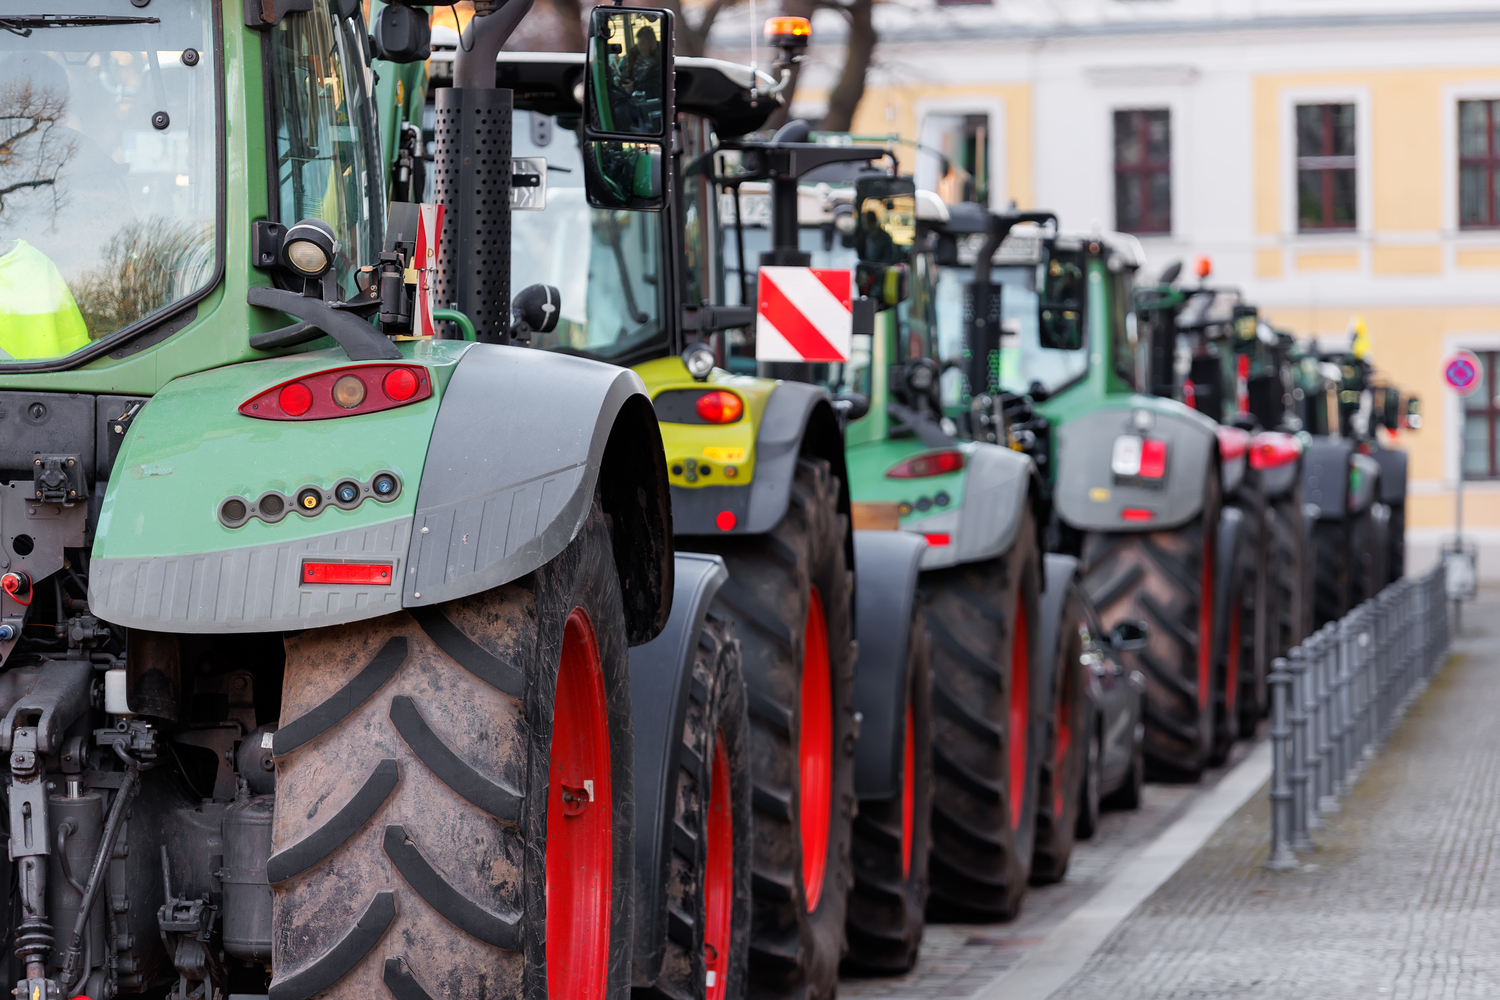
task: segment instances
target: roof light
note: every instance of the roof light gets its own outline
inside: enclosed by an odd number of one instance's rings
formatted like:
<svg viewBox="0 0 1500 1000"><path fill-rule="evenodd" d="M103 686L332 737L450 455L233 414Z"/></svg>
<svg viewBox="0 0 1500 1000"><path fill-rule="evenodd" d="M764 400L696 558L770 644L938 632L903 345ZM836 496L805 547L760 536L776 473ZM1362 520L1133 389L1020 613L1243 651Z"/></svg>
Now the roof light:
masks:
<svg viewBox="0 0 1500 1000"><path fill-rule="evenodd" d="M302 573L302 584L390 586L392 580L393 565L389 563L374 564L314 562L303 562Z"/></svg>
<svg viewBox="0 0 1500 1000"><path fill-rule="evenodd" d="M696 413L707 422L717 424L725 424L737 422L743 414L743 403L740 397L734 393L721 390L714 390L699 396L695 404Z"/></svg>
<svg viewBox="0 0 1500 1000"><path fill-rule="evenodd" d="M326 419L376 412L420 401L432 395L431 379L427 369L418 365L385 363L342 367L313 373L267 388L241 405L238 412L246 416L269 420ZM371 393L368 388L377 384L384 386L384 393Z"/></svg>
<svg viewBox="0 0 1500 1000"><path fill-rule="evenodd" d="M811 27L809 18L794 16L778 16L767 19L764 24L763 33L769 44L777 47L794 48L805 48L810 40Z"/></svg>
<svg viewBox="0 0 1500 1000"><path fill-rule="evenodd" d="M965 456L960 450L944 450L912 456L891 467L885 474L886 478L901 479L921 478L952 473L962 470L965 466Z"/></svg>

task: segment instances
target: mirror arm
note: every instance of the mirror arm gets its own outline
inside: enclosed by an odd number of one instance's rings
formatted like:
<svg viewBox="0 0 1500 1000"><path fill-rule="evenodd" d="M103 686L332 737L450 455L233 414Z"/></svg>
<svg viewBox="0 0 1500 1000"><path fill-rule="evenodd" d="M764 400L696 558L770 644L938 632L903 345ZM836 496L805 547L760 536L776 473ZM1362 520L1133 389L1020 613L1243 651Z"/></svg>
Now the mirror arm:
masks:
<svg viewBox="0 0 1500 1000"><path fill-rule="evenodd" d="M950 448L956 446L957 441L943 431L939 424L928 414L919 412L900 403L889 401L886 406L887 413L901 422L904 427L892 430L908 429L920 439L923 444L931 448Z"/></svg>
<svg viewBox="0 0 1500 1000"><path fill-rule="evenodd" d="M494 88L496 84L496 63L500 50L532 6L534 0L506 0L499 8L489 15L473 17L465 29L455 54L453 86L457 88Z"/></svg>

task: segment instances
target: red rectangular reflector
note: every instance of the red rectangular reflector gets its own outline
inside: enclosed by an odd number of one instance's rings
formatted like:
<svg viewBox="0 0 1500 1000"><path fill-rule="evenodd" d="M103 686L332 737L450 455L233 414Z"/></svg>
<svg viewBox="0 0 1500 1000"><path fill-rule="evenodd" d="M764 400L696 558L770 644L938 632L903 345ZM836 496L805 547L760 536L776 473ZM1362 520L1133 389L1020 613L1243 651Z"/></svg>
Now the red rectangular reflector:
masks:
<svg viewBox="0 0 1500 1000"><path fill-rule="evenodd" d="M950 533L928 533L923 535L929 545L936 546L946 546L950 544Z"/></svg>
<svg viewBox="0 0 1500 1000"><path fill-rule="evenodd" d="M1164 475L1167 449L1167 444L1165 440L1147 438L1142 440L1140 465L1138 474L1141 478L1158 479Z"/></svg>
<svg viewBox="0 0 1500 1000"><path fill-rule="evenodd" d="M1121 512L1122 520L1129 522L1146 522L1154 519L1154 512L1148 509L1138 508L1124 508Z"/></svg>
<svg viewBox="0 0 1500 1000"><path fill-rule="evenodd" d="M373 564L304 562L302 570L302 584L362 585L389 586L392 581L393 565L388 563Z"/></svg>

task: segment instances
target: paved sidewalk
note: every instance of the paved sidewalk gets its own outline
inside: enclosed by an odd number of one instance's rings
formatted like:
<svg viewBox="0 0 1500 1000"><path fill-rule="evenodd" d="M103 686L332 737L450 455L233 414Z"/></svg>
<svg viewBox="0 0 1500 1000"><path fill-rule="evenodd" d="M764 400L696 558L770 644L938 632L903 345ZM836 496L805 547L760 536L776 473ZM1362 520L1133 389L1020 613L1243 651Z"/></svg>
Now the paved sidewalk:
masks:
<svg viewBox="0 0 1500 1000"><path fill-rule="evenodd" d="M1201 850L1128 918L1052 1000L1165 1000L1169 998L1271 998L1293 1000L1500 997L1500 884L1489 875L1500 863L1500 592L1488 591L1464 611L1465 634L1454 641L1454 655L1417 701L1326 828L1313 834L1320 848L1301 870L1273 874L1262 867L1268 848L1268 802L1264 790L1253 798Z"/></svg>

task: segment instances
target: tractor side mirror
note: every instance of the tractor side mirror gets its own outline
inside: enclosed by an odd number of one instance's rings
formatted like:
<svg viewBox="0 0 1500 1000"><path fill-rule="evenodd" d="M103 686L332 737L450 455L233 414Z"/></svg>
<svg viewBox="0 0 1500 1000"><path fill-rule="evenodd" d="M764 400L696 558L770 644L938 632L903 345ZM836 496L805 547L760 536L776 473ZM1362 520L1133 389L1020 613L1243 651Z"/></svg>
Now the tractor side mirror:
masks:
<svg viewBox="0 0 1500 1000"><path fill-rule="evenodd" d="M371 41L375 58L396 63L409 63L425 61L431 54L431 29L427 12L400 5L392 4L379 11L372 26Z"/></svg>
<svg viewBox="0 0 1500 1000"><path fill-rule="evenodd" d="M912 177L864 177L857 181L855 195L855 226L852 239L860 261L878 264L901 264L909 261L916 236L916 189Z"/></svg>
<svg viewBox="0 0 1500 1000"><path fill-rule="evenodd" d="M845 424L860 419L868 414L870 409L870 401L865 395L853 392L842 392L835 395L833 399L833 405Z"/></svg>
<svg viewBox="0 0 1500 1000"><path fill-rule="evenodd" d="M860 261L855 268L855 286L860 296L870 298L875 302L877 311L888 309L908 299L910 291L910 267L906 264L876 264Z"/></svg>
<svg viewBox="0 0 1500 1000"><path fill-rule="evenodd" d="M1401 415L1400 394L1395 388L1386 387L1381 390L1381 405L1380 422L1390 431L1395 431L1399 429Z"/></svg>
<svg viewBox="0 0 1500 1000"><path fill-rule="evenodd" d="M1109 632L1109 642L1116 651L1123 652L1136 651L1146 647L1148 636L1148 626L1144 621L1137 619L1125 619L1115 625Z"/></svg>
<svg viewBox="0 0 1500 1000"><path fill-rule="evenodd" d="M1406 426L1411 429L1420 429L1422 425L1422 418L1420 401L1417 397L1412 397L1407 400L1406 413Z"/></svg>
<svg viewBox="0 0 1500 1000"><path fill-rule="evenodd" d="M663 9L600 6L593 9L586 61L582 151L586 191L591 207L660 212L667 200L667 159L665 152L675 115L674 94L673 19L670 11Z"/></svg>
<svg viewBox="0 0 1500 1000"><path fill-rule="evenodd" d="M511 325L513 338L523 341L529 341L532 334L546 334L555 331L560 315L560 293L556 287L544 284L532 284L523 289L512 298L511 309Z"/></svg>
<svg viewBox="0 0 1500 1000"><path fill-rule="evenodd" d="M1039 317L1039 344L1045 348L1063 350L1080 350L1084 345L1083 305L1086 293L1086 279L1082 268L1068 256L1052 256L1044 262L1038 305Z"/></svg>

